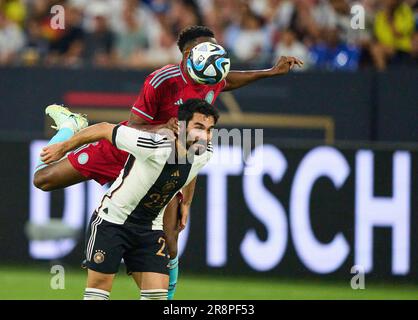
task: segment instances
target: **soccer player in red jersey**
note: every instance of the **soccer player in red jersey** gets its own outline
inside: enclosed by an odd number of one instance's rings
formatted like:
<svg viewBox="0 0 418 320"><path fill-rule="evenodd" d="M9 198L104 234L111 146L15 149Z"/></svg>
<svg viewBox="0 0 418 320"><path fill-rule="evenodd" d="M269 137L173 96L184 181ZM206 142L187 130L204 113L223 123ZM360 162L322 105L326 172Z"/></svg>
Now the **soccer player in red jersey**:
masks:
<svg viewBox="0 0 418 320"><path fill-rule="evenodd" d="M209 28L201 26L192 26L182 31L178 39L178 46L184 57L179 65L168 65L150 74L146 79L138 98L132 107L129 120L122 124L141 130L155 132L166 129L170 132L178 133L177 112L183 101L193 98L204 99L212 105L221 92L238 89L260 79L282 75L287 73L296 65L300 66L304 63L295 57L281 57L272 68L264 70L242 71L230 71L225 80L213 85L207 85L197 84L189 77L186 66L187 59L192 48L200 43L207 42L217 43L213 33ZM44 191L50 191L70 186L85 181L93 179L102 184L115 180L124 166L129 153L119 150L106 140L101 140L96 143L90 144L75 150L62 160L51 165L45 165L40 161L34 176L34 185ZM164 217L164 229L171 259L170 285L169 298L173 297L178 272L177 249L177 243L178 233L185 227L194 191L196 179L183 191L183 197L178 197L172 200L167 207ZM58 132L51 140L49 144L65 141L75 133L87 126L87 121L82 116L75 114L60 106L53 105L46 108L46 113L54 119ZM180 212L180 221L178 221L178 212Z"/></svg>

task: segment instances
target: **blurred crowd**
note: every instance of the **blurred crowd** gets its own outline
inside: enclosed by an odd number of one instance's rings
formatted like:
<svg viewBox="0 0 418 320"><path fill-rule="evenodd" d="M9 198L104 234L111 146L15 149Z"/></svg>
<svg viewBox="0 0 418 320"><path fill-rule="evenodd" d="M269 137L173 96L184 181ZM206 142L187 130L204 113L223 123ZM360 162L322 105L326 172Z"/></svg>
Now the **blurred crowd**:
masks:
<svg viewBox="0 0 418 320"><path fill-rule="evenodd" d="M380 70L400 65L418 67L418 0L193 0L0 0L0 65L24 65L63 66L75 68L87 66L110 68L153 68L169 63L178 63L182 57L175 43L179 31L190 25L206 25L213 29L219 43L229 50L233 63L257 67L270 65L283 55L295 56L305 61L304 69L349 70L372 68ZM65 18L60 20L59 11L50 10L56 5L63 5ZM57 28L61 22L65 25L64 29ZM365 10L358 10L360 4Z"/></svg>

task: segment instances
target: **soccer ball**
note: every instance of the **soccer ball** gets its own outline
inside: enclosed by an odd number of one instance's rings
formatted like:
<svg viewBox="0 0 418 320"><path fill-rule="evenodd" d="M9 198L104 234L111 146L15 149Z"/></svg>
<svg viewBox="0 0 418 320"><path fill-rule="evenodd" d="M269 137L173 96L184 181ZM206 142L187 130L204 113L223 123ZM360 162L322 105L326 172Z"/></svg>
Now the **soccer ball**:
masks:
<svg viewBox="0 0 418 320"><path fill-rule="evenodd" d="M230 68L230 60L227 52L222 46L208 42L200 43L192 49L187 60L187 69L190 76L194 81L200 84L215 84L225 79L229 72Z"/></svg>

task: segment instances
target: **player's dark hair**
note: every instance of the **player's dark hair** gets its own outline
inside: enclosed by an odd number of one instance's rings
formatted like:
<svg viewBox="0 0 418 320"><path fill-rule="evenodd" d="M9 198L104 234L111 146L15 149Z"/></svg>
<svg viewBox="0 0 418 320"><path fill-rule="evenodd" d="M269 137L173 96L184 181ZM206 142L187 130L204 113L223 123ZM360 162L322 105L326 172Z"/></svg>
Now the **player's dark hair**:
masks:
<svg viewBox="0 0 418 320"><path fill-rule="evenodd" d="M192 118L195 113L199 113L204 115L213 117L216 124L220 116L218 110L214 106L210 104L206 101L202 99L189 99L184 102L179 108L178 115L178 121L186 121L186 126Z"/></svg>
<svg viewBox="0 0 418 320"><path fill-rule="evenodd" d="M186 46L186 45L200 37L209 37L214 38L215 36L213 31L207 27L205 26L191 26L181 31L178 37L177 44L181 52L183 52L183 51Z"/></svg>

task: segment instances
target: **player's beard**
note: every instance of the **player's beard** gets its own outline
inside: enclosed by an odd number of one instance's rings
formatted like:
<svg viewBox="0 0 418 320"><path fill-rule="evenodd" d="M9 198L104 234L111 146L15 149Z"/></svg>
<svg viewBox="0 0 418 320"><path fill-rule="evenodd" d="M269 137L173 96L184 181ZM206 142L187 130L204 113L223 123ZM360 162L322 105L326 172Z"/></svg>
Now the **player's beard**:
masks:
<svg viewBox="0 0 418 320"><path fill-rule="evenodd" d="M190 152L194 154L195 155L201 155L206 151L207 147L207 141L201 140L196 140L194 141L188 141L186 145L187 147L188 153Z"/></svg>
<svg viewBox="0 0 418 320"><path fill-rule="evenodd" d="M180 160L178 159L182 159L186 158L188 160L185 160L191 164L194 160L194 156L198 155L202 155L206 151L207 147L207 141L203 140L191 140L185 141L181 139L177 139L177 158L179 162Z"/></svg>

